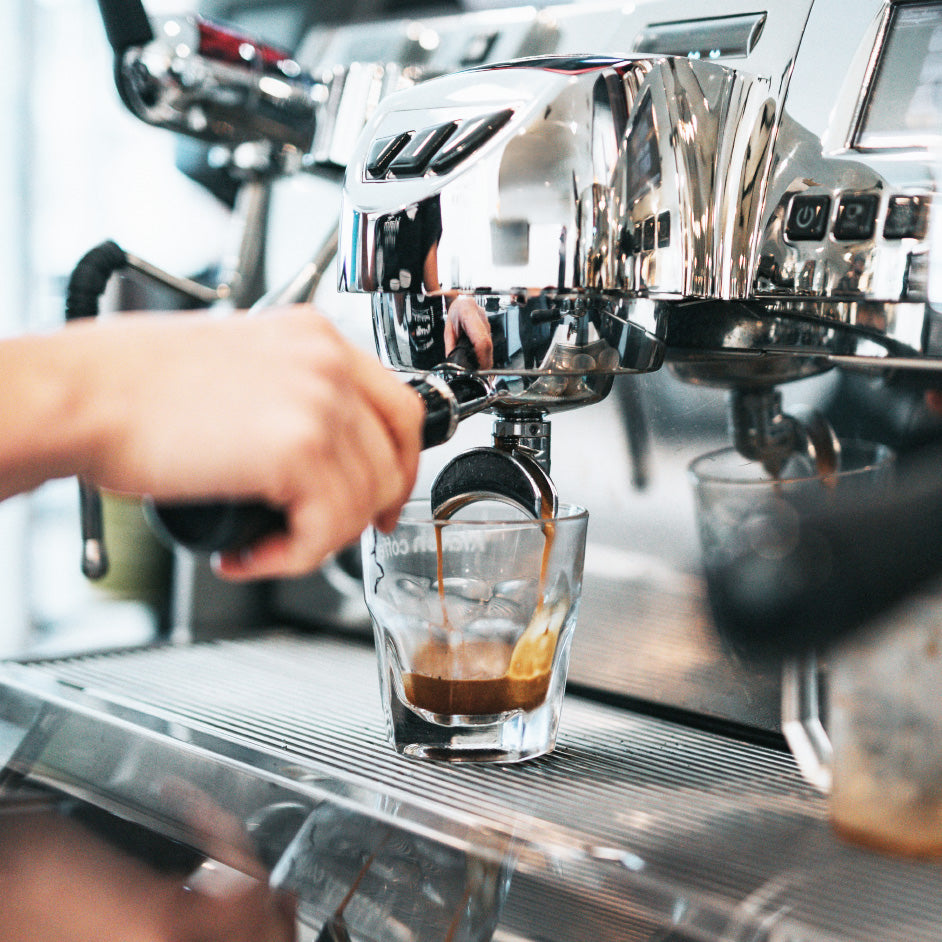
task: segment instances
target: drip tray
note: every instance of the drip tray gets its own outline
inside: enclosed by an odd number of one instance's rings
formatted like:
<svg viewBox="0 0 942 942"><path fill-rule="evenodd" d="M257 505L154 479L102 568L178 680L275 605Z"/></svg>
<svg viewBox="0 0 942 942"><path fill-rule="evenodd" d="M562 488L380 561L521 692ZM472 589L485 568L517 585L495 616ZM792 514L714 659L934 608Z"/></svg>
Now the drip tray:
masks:
<svg viewBox="0 0 942 942"><path fill-rule="evenodd" d="M829 831L824 801L802 781L789 754L568 696L555 754L516 766L427 764L398 756L386 743L373 650L350 641L278 635L250 640L161 647L35 663L0 665L0 756L10 769L197 847L212 845L216 856L226 857L210 820L193 823L179 809L180 782L211 799L257 835L268 834L273 878L297 894L310 927L329 916L331 895L324 874L339 844L363 832L366 847L380 827L401 837L393 845L419 869L391 868L371 913L381 926L382 905L394 905L397 887L416 912L418 890L457 871L491 875L475 885L490 887L495 939L583 940L587 939L921 940L942 938L941 872L937 865L893 860L842 844ZM428 892L422 910L430 914L447 894ZM363 928L359 938L400 937ZM270 827L277 815L291 826Z"/></svg>

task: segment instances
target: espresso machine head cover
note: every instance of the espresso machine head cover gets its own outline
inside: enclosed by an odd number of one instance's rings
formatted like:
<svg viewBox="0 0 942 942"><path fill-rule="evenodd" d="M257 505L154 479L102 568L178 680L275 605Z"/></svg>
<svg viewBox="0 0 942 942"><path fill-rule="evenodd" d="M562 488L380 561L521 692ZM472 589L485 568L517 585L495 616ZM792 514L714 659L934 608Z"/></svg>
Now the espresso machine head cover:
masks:
<svg viewBox="0 0 942 942"><path fill-rule="evenodd" d="M605 395L616 372L656 370L663 358L664 303L689 298L737 297L745 291L754 247L757 183L765 171L774 113L765 82L710 62L660 56L525 59L436 78L383 99L362 135L347 170L341 214L339 282L341 290L372 293L378 346L388 365L401 370L432 370L460 349L461 325L450 310L457 295L474 297L492 338L484 364L478 354L471 366L518 379L505 384L512 407L545 411L593 402Z"/></svg>
<svg viewBox="0 0 942 942"><path fill-rule="evenodd" d="M616 292L629 298L739 297L745 295L744 272L754 250L748 243L755 229L754 181L763 172L774 115L766 83L710 62L668 57L527 59L438 78L384 99L361 138L346 175L342 214L341 289L354 291L503 293L536 296L548 291L581 294Z"/></svg>

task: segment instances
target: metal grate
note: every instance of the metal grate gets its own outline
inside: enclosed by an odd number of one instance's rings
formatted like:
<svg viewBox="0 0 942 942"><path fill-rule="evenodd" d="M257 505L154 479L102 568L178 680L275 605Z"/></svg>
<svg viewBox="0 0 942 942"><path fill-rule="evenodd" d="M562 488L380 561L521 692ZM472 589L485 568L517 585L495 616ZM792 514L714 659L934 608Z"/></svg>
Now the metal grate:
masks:
<svg viewBox="0 0 942 942"><path fill-rule="evenodd" d="M824 802L802 782L790 757L778 751L569 697L564 708L558 747L553 755L514 767L422 763L400 757L386 744L373 651L348 642L276 635L262 639L120 652L29 665L27 672L92 694L104 703L127 704L191 728L209 729L221 737L353 784L366 783L421 811L427 820L468 822L517 837L571 901L567 911L591 910L601 922L592 931L600 939L624 937L629 913L645 907L693 937L888 940L942 939L942 870L933 865L889 860L839 843L829 832ZM585 938L584 930L570 926L547 938ZM537 890L518 902L519 912L532 908ZM531 867L523 883L540 884L541 873Z"/></svg>
<svg viewBox="0 0 942 942"><path fill-rule="evenodd" d="M587 688L618 693L770 731L780 730L780 689L778 672L747 665L726 651L711 621L703 580L692 575L647 571L632 576L625 574L626 565L615 579L587 569L579 614L579 627L574 638L569 678Z"/></svg>

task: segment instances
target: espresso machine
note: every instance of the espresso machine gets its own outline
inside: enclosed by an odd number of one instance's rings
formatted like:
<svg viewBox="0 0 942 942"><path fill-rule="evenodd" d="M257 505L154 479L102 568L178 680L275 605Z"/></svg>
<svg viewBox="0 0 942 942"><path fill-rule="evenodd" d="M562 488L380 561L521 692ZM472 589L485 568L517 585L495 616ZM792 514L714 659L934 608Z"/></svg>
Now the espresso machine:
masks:
<svg viewBox="0 0 942 942"><path fill-rule="evenodd" d="M782 735L780 669L744 658L716 629L703 572L688 465L700 455L725 446L774 474L797 463L816 470L839 463L842 442L861 437L905 453L938 438L942 425L923 403L939 372L933 264L938 116L935 94L942 6L936 2L703 0L694 13L678 0L644 0L633 5L588 4L484 10L311 28L293 53L292 86L310 106L305 140L273 140L254 120L242 139L219 140L251 201L243 234L239 306L279 299L311 300L351 336L417 383L437 408L437 445L424 453L418 488L444 516L483 496L508 501L537 516L560 495L587 505L591 516L583 592L557 751L534 763L500 769L407 761L386 747L355 551L343 551L311 577L250 587L219 584L200 555L177 549L173 635L155 646L2 666L0 732L5 788L40 786L233 867L239 857L207 816L196 827L159 782L165 768L240 822L276 885L296 897L301 938L416 939L922 939L939 937L938 864L882 856L842 842L829 829L826 800L803 779ZM120 39L138 57L145 33Z"/></svg>

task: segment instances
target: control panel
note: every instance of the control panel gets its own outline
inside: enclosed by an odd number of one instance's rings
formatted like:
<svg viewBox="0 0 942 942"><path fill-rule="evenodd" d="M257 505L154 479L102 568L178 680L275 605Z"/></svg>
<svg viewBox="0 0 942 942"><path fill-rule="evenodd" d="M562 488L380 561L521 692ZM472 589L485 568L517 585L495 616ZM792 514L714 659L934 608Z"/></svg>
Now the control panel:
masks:
<svg viewBox="0 0 942 942"><path fill-rule="evenodd" d="M790 242L822 242L828 237L837 242L867 242L879 236L885 241L899 241L904 239L923 240L927 233L929 200L926 196L894 195L888 197L884 207L881 193L841 193L833 200L827 195L797 195L792 199L785 228L785 239Z"/></svg>

